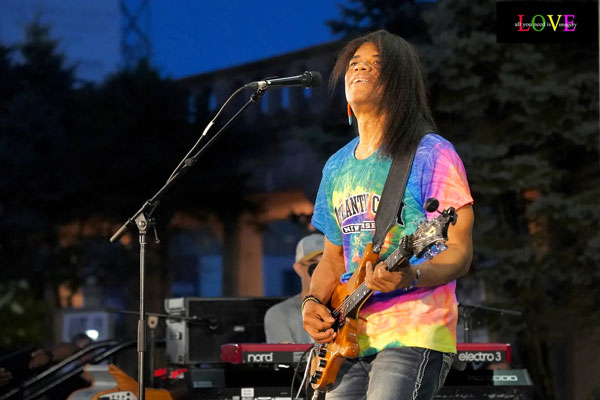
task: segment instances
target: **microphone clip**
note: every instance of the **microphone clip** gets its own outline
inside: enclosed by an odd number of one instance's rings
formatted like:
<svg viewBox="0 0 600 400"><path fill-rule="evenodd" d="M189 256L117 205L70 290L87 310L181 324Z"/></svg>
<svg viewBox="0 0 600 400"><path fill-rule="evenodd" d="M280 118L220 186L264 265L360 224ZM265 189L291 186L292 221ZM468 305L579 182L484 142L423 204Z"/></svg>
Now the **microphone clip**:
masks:
<svg viewBox="0 0 600 400"><path fill-rule="evenodd" d="M250 83L245 85L246 88L254 88L260 90L266 90L270 85L270 81L274 79L278 78L278 76L271 76L273 77L268 77L263 80Z"/></svg>

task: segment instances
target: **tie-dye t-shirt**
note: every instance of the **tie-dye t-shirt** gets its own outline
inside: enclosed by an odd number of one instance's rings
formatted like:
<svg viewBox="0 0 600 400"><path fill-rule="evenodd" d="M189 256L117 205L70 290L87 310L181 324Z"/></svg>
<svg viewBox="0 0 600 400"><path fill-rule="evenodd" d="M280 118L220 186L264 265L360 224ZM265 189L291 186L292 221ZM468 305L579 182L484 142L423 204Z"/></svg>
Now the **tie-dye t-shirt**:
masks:
<svg viewBox="0 0 600 400"><path fill-rule="evenodd" d="M366 245L372 242L374 231L374 218L392 160L376 152L365 160L357 160L353 155L360 138L355 138L332 156L325 165L316 201L312 222L333 244L343 247L346 272L340 279L343 283L348 280L358 265ZM443 352L456 352L457 301L455 295L455 281L436 287L421 287L406 291L399 290L387 293L374 293L361 309L359 321L359 331L360 357L373 354L385 348L406 346L427 348ZM431 133L424 136L419 145L408 180L399 221L387 234L380 257L384 259L394 251L401 237L413 233L418 222L437 216L435 212L428 215L424 209L424 202L433 196L440 202L439 210L453 206L457 209L473 202L470 192L463 164L451 143L438 135ZM411 264L417 264L424 261L413 257Z"/></svg>

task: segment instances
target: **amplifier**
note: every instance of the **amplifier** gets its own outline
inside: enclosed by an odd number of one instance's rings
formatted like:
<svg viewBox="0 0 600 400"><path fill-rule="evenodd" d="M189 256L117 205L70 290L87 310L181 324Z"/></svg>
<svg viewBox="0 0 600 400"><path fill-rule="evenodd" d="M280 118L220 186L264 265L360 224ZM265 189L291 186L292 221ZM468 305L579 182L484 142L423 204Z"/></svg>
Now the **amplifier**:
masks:
<svg viewBox="0 0 600 400"><path fill-rule="evenodd" d="M249 342L258 343L265 342L264 325L264 316L268 308L284 300L286 298L274 297L248 298L217 298L186 297L182 298L169 298L164 300L165 310L169 316L166 321L166 355L167 363L174 365L189 365L207 363L221 363L221 344L233 342Z"/></svg>

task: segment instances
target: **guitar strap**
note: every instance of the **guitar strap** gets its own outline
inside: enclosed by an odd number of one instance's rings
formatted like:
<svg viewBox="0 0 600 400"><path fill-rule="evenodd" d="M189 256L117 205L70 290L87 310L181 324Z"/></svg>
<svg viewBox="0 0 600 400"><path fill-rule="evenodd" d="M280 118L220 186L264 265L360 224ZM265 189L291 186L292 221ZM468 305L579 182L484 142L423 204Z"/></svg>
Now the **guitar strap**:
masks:
<svg viewBox="0 0 600 400"><path fill-rule="evenodd" d="M393 226L397 223L399 216L399 212L407 182L418 145L413 148L398 155L394 156L382 193L380 201L375 218L375 232L372 243L372 250L376 253L380 253L386 235Z"/></svg>

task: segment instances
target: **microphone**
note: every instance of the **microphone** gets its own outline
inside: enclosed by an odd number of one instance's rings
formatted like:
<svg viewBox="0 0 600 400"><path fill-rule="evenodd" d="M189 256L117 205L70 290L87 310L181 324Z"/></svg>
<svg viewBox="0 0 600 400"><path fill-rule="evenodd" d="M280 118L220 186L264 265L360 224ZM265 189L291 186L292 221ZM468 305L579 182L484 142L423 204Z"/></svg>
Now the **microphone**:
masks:
<svg viewBox="0 0 600 400"><path fill-rule="evenodd" d="M302 75L280 78L266 78L265 80L253 82L245 85L245 88L256 89L266 89L270 87L298 86L308 88L319 86L322 82L322 77L320 73L316 71L305 71Z"/></svg>

